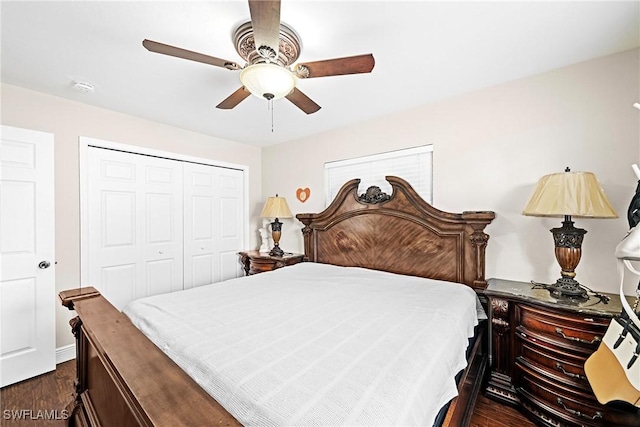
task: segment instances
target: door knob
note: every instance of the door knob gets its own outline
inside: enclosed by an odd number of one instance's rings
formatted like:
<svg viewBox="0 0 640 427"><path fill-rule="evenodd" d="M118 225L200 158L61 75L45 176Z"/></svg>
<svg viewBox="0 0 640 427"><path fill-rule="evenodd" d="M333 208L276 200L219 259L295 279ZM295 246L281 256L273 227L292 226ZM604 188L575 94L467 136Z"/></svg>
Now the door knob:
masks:
<svg viewBox="0 0 640 427"><path fill-rule="evenodd" d="M49 267L51 265L49 261L44 260L39 263L38 266L41 269L45 269Z"/></svg>

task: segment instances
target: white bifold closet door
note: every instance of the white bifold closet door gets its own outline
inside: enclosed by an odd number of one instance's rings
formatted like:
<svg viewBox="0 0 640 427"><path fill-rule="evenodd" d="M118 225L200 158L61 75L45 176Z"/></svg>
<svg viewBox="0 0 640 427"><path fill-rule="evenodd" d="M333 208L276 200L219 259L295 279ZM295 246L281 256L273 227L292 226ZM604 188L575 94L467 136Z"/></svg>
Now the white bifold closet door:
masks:
<svg viewBox="0 0 640 427"><path fill-rule="evenodd" d="M190 163L184 163L185 191L184 215L185 219L184 240L184 287L189 288L217 282L240 276L238 254L243 244L243 172L238 170Z"/></svg>
<svg viewBox="0 0 640 427"><path fill-rule="evenodd" d="M88 147L88 164L88 284L95 287L115 306L120 309L134 299L211 283L240 276L240 270L237 255L243 244L243 171L93 147Z"/></svg>

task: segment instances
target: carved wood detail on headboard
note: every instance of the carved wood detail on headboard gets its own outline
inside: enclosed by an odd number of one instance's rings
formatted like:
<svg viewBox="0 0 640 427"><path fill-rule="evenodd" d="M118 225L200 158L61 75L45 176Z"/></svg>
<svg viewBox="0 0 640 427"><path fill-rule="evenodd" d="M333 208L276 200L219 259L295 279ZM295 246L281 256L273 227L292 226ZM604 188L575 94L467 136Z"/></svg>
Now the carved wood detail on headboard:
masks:
<svg viewBox="0 0 640 427"><path fill-rule="evenodd" d="M354 266L463 283L477 290L486 288L485 271L485 250L489 237L483 230L495 217L495 213L490 211L467 211L460 213L450 213L438 210L423 200L407 182L397 177L387 175L386 180L391 184L393 191L391 195L386 194L377 187L370 187L365 194L359 196L357 192L360 179L355 179L345 183L332 202L323 212L315 214L305 213L295 215L304 225L303 229L305 257L307 261L347 266Z"/></svg>

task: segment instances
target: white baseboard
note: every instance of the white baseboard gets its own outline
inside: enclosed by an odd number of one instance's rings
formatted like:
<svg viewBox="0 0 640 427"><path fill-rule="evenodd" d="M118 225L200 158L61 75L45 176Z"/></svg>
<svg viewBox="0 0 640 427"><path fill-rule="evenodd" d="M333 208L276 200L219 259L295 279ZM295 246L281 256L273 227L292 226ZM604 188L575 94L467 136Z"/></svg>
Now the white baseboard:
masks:
<svg viewBox="0 0 640 427"><path fill-rule="evenodd" d="M76 348L75 344L70 344L66 346L56 348L56 365L76 358Z"/></svg>

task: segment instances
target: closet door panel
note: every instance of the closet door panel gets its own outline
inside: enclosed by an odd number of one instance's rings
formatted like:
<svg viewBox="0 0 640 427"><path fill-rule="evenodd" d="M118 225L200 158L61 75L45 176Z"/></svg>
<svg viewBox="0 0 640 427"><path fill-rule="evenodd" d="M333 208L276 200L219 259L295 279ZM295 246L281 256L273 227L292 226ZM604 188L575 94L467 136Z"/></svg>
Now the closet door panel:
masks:
<svg viewBox="0 0 640 427"><path fill-rule="evenodd" d="M185 287L195 287L210 284L215 282L213 274L215 270L214 263L214 257L212 253L206 253L204 254L198 254L194 255L189 259L185 261L186 266L191 262L191 271L185 271L185 275L189 279L185 278ZM189 278L189 272L191 275Z"/></svg>
<svg viewBox="0 0 640 427"><path fill-rule="evenodd" d="M218 236L219 244L219 250L218 254L220 267L215 281L222 281L242 276L244 275L238 260L238 252L243 250L244 238L243 231L244 183L242 171L232 169L218 168L219 186L219 232Z"/></svg>
<svg viewBox="0 0 640 427"><path fill-rule="evenodd" d="M217 190L218 184L217 169L209 166L194 164L184 164L184 195L185 201L184 222L184 267L184 282L185 288L206 285L216 282L214 273L220 268L219 261L215 255L219 250L215 232L219 218L216 214L219 204L219 199Z"/></svg>
<svg viewBox="0 0 640 427"><path fill-rule="evenodd" d="M183 289L183 248L182 209L183 199L182 164L176 161L99 148L89 147L88 206L89 284L100 290L117 308L121 309L133 299L156 294Z"/></svg>
<svg viewBox="0 0 640 427"><path fill-rule="evenodd" d="M136 298L136 285L138 278L137 264L135 262L131 263L118 263L111 260L111 265L105 265L98 269L96 269L99 276L92 277L91 284L95 287L116 307L120 309L124 308L128 303Z"/></svg>
<svg viewBox="0 0 640 427"><path fill-rule="evenodd" d="M175 291L183 289L183 279L182 275L183 261L183 253L182 242L183 238L182 221L182 201L181 188L177 186L166 189L154 189L147 185L146 201L144 211L146 216L145 223L144 261L145 265L145 287L142 291L142 295L146 296Z"/></svg>
<svg viewBox="0 0 640 427"><path fill-rule="evenodd" d="M90 222L89 227L89 285L97 287L116 307L121 308L136 297L136 284L138 280L139 269L137 265L139 238L139 220L137 216L139 199L137 166L134 158L127 158L116 152L92 149L89 157L88 204Z"/></svg>
<svg viewBox="0 0 640 427"><path fill-rule="evenodd" d="M182 163L173 160L130 154L143 159L144 183L143 187L144 201L144 252L141 268L144 268L144 281L140 283L144 285L137 297L148 296L175 291L183 289L183 279L182 275L183 263L183 220L182 216L183 206L183 178Z"/></svg>
<svg viewBox="0 0 640 427"><path fill-rule="evenodd" d="M205 285L241 276L237 253L242 250L243 240L243 171L195 164L185 164L185 281L185 288Z"/></svg>
<svg viewBox="0 0 640 427"><path fill-rule="evenodd" d="M221 225L220 234L220 280L225 280L238 277L238 251L242 250L243 234L243 226L241 222L243 205L242 200L237 194L230 189L228 189L229 194L220 198L220 221Z"/></svg>
<svg viewBox="0 0 640 427"><path fill-rule="evenodd" d="M145 292L146 296L149 296L157 294L173 292L181 289L178 289L178 284L175 278L176 273L181 274L181 271L176 272L176 264L173 259L169 258L146 261L146 287Z"/></svg>
<svg viewBox="0 0 640 427"><path fill-rule="evenodd" d="M105 249L111 248L124 250L129 249L134 249L136 244L136 195L135 191L127 191L112 189L101 191L101 204L94 207L100 208L100 214L103 219L101 229L101 238Z"/></svg>

